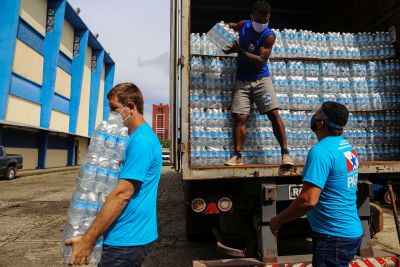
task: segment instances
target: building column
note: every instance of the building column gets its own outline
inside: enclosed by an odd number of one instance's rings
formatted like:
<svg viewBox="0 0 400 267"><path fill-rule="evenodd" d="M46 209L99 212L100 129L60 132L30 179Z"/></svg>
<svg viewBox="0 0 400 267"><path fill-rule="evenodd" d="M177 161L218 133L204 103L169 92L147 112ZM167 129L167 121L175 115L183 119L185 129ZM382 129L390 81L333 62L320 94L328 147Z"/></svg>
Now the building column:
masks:
<svg viewBox="0 0 400 267"><path fill-rule="evenodd" d="M107 93L113 88L114 80L115 68L115 64L107 64L105 67L105 77L104 92L103 111L103 120L108 120L110 109L109 111L109 107L107 97Z"/></svg>
<svg viewBox="0 0 400 267"><path fill-rule="evenodd" d="M104 57L104 50L99 50L93 51L92 58L92 65L91 80L90 93L89 116L89 126L88 131L90 137L94 130L96 125L96 121L98 102L99 97L100 81L103 67Z"/></svg>
<svg viewBox="0 0 400 267"><path fill-rule="evenodd" d="M82 85L86 55L87 48L88 44L89 30L86 30L75 32L74 43L74 55L71 66L71 83L70 106L70 113L69 132L75 135L76 131L81 94Z"/></svg>
<svg viewBox="0 0 400 267"><path fill-rule="evenodd" d="M74 160L75 154L75 149L76 137L74 135L70 135L69 134L67 143L68 149L67 166L74 166L75 164Z"/></svg>
<svg viewBox="0 0 400 267"><path fill-rule="evenodd" d="M46 158L48 143L48 132L46 131L41 130L39 133L38 140L38 168L41 169L45 169L46 167Z"/></svg>
<svg viewBox="0 0 400 267"><path fill-rule="evenodd" d="M0 3L0 61L0 120L4 120L7 104L8 94L10 87L12 70L15 50L17 32L19 19L20 5L20 0L2 0Z"/></svg>
<svg viewBox="0 0 400 267"><path fill-rule="evenodd" d="M46 32L43 44L43 54L44 58L43 69L43 78L41 94L41 105L40 126L44 128L49 128L52 108L52 103L56 78L57 64L58 63L59 51L66 6L66 0L48 0L47 15Z"/></svg>

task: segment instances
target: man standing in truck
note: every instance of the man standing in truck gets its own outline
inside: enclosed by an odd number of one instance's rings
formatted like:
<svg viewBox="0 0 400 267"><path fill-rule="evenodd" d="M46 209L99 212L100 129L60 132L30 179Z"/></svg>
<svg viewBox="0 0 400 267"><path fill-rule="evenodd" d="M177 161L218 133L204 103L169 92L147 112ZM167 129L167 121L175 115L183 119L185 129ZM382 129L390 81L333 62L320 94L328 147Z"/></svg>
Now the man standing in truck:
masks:
<svg viewBox="0 0 400 267"><path fill-rule="evenodd" d="M303 170L303 189L297 199L293 201L289 207L280 213L270 221L270 229L275 236L281 225L299 218L307 214L307 218L310 223L313 233L313 260L312 265L315 267L328 266L347 267L355 255L359 253L363 231L357 210L356 196L358 176L358 161L356 151L348 141L343 138L343 129L348 120L348 109L341 104L329 101L324 103L311 119L311 129L316 135L319 142L313 146L307 157L306 165Z"/></svg>
<svg viewBox="0 0 400 267"><path fill-rule="evenodd" d="M267 63L273 47L276 37L274 32L268 28L268 24L270 17L270 6L267 2L258 0L254 4L252 10L251 20L244 20L237 23L229 23L230 28L239 31L239 41L223 50L224 54L238 53L237 81L232 108L232 113L235 119L235 154L224 164L230 166L244 165L242 155L243 145L247 132L246 122L249 116L251 104L255 103L260 114L266 114L271 122L274 134L280 144L282 157L282 165L294 165L294 162L289 155L284 124L279 114L276 94L273 87Z"/></svg>

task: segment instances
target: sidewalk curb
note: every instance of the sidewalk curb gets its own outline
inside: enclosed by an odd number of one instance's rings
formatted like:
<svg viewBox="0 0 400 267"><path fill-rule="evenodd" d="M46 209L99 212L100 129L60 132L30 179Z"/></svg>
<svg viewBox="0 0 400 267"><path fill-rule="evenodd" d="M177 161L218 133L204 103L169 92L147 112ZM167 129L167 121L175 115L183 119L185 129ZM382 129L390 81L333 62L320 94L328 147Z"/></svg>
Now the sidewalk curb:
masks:
<svg viewBox="0 0 400 267"><path fill-rule="evenodd" d="M17 176L15 177L22 177L26 176L39 175L44 174L57 172L72 171L79 170L80 168L80 166L73 166L69 167L65 167L51 168L46 169L30 170L22 170L17 172Z"/></svg>

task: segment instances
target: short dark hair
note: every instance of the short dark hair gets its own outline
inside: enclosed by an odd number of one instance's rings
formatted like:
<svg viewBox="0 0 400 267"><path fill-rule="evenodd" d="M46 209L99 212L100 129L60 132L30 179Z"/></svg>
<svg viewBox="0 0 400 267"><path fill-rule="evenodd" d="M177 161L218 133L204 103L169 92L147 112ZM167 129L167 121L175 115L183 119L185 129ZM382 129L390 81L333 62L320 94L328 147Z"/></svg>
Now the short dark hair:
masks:
<svg viewBox="0 0 400 267"><path fill-rule="evenodd" d="M346 126L348 119L349 113L347 107L342 104L335 102L331 101L327 101L322 104L322 110L330 122L339 127L328 126L329 130L339 130L338 129L338 128Z"/></svg>
<svg viewBox="0 0 400 267"><path fill-rule="evenodd" d="M269 14L271 10L271 6L268 2L261 0L256 0L258 1L254 2L252 9L254 11L266 14Z"/></svg>
<svg viewBox="0 0 400 267"><path fill-rule="evenodd" d="M109 100L115 96L117 96L119 102L125 106L129 103L132 102L134 103L139 113L143 115L143 108L144 104L143 95L141 91L135 84L131 83L121 83L116 85L109 91L107 95L107 99Z"/></svg>

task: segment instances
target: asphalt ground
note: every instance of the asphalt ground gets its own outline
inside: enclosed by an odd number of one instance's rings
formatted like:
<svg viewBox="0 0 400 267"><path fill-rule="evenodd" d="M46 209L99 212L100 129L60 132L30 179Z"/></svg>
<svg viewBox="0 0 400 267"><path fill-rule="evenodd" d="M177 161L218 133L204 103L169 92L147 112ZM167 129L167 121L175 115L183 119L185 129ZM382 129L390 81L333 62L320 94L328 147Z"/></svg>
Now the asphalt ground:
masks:
<svg viewBox="0 0 400 267"><path fill-rule="evenodd" d="M61 229L65 221L70 199L75 188L77 173L76 169L71 171L60 172L20 177L12 181L0 180L0 267L27 267L66 266L62 261L60 249L61 239ZM184 198L182 185L178 176L168 167L164 167L159 187L158 212L159 238L152 246L151 252L147 257L143 265L144 267L163 266L191 266L193 260L199 260L229 258L229 256L220 253L215 250L215 240L206 237L203 241L187 241L184 231ZM376 236L375 247L387 249L395 249L399 248L393 217L389 209L384 209L384 220L385 226L383 231Z"/></svg>

